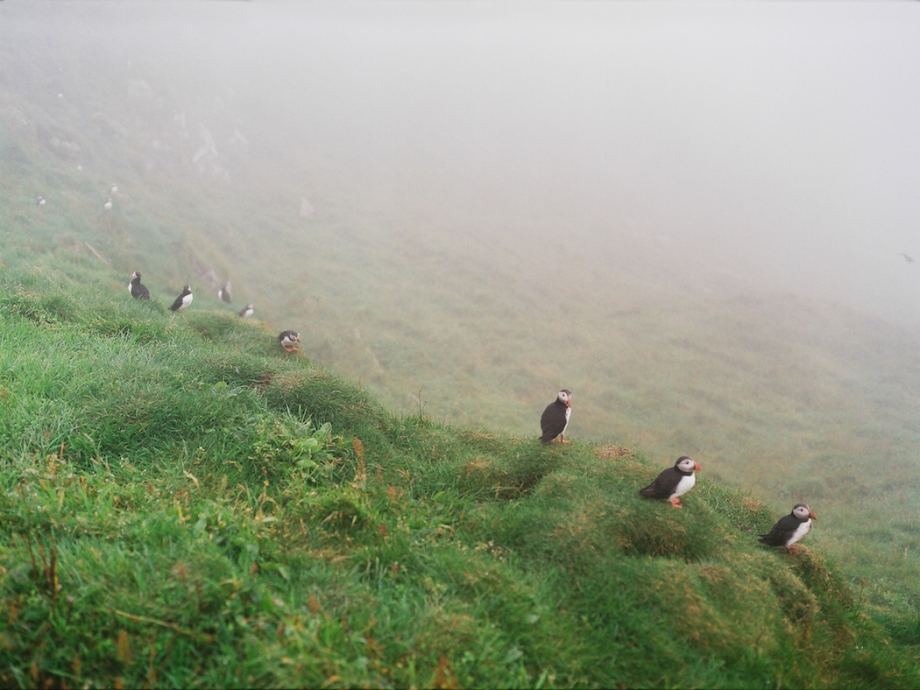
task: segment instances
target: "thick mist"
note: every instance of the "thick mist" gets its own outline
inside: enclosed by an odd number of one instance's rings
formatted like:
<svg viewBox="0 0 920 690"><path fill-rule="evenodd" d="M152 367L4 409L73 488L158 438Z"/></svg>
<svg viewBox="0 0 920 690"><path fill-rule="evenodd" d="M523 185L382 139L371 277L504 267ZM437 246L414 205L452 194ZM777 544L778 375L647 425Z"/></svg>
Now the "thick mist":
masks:
<svg viewBox="0 0 920 690"><path fill-rule="evenodd" d="M916 127L920 98L910 84L920 65L916 12L911 5L827 5L566 3L523 7L498 4L353 5L302 10L286 5L251 9L263 18L250 35L246 62L273 87L258 121L285 123L279 130L330 159L370 168L372 184L397 184L483 220L484 234L504 223L554 219L556 241L571 248L586 246L595 257L623 260L645 278L716 290L726 282L838 301L909 324L920 319L920 273L899 254L920 255L920 235L917 231L920 136Z"/></svg>
<svg viewBox="0 0 920 690"><path fill-rule="evenodd" d="M2 46L13 53L45 41L63 79L79 59L94 60L100 81L129 78L182 102L183 118L210 117L209 130L186 133L225 155L231 138L247 142L247 155L224 167L238 176L257 160L288 183L307 167L321 165L351 180L367 194L350 202L373 210L375 197L404 199L479 227L471 241L488 242L502 234L502 247L536 241L628 268L637 278L679 289L788 291L811 298L830 299L912 326L920 320L920 264L908 264L901 251L920 260L917 188L920 184L920 99L912 82L920 67L916 8L910 3L732 4L562 3L101 3L6 3L0 10ZM50 83L16 85L57 93Z"/></svg>

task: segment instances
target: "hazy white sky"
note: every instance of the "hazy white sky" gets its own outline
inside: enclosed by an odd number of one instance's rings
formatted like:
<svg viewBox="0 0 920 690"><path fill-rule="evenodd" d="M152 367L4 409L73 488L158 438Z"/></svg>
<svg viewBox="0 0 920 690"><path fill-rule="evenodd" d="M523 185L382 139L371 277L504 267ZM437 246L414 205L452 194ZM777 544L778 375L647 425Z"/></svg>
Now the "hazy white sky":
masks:
<svg viewBox="0 0 920 690"><path fill-rule="evenodd" d="M289 84L300 84L320 101L307 119L315 129L335 133L328 141L348 140L364 155L379 156L393 166L416 166L421 178L438 168L507 190L510 206L522 198L538 204L550 199L569 210L574 224L616 237L626 233L660 244L666 266L677 260L701 274L732 272L765 285L830 297L897 318L920 322L920 265L908 265L898 252L920 256L920 126L920 90L915 88L920 68L920 6L914 3L591 3L425 3L325 6L299 11L289 4L271 7L275 17L286 17L283 28L270 20L264 30L269 56Z"/></svg>
<svg viewBox="0 0 920 690"><path fill-rule="evenodd" d="M88 45L120 67L143 54L158 68L161 82L206 95L210 90L241 109L234 115L250 141L282 141L293 162L315 151L347 168L367 166L450 203L451 190L470 186L490 189L494 215L549 212L571 221L570 240L621 253L643 245L660 263L649 270L695 276L701 286L727 276L765 286L832 298L909 323L920 324L920 89L920 5L912 2L651 2L522 3L502 2L308 3L290 2L83 2L1 3L0 23L25 16L22 7L39 8L61 40ZM7 23L0 37L8 46L18 35ZM919 263L909 265L898 253L913 254Z"/></svg>

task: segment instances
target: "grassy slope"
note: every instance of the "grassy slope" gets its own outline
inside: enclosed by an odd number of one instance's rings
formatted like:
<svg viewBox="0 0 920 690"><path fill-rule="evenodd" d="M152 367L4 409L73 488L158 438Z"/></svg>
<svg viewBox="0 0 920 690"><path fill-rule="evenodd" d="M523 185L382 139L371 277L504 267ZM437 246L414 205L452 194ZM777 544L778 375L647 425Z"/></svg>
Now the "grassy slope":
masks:
<svg viewBox="0 0 920 690"><path fill-rule="evenodd" d="M52 36L43 30L29 47L4 44L0 66L6 90L0 94L0 166L5 192L1 211L5 266L36 267L38 277L88 270L71 267L90 257L87 240L118 270L93 275L94 284L116 296L123 294L130 269L141 268L156 298L168 303L186 280L196 286L196 305L208 304L195 280L194 264L210 265L233 278L238 299L255 301L263 320L304 331L307 349L316 361L359 381L391 411L418 411L415 395L420 389L430 418L473 424L497 433L530 435L548 394L561 384L576 390L575 438L641 446L658 466L685 451L703 461L706 476L749 488L770 502L773 517L795 500L808 499L823 518L808 540L834 556L858 591L864 592L899 640L918 642L918 486L915 479L920 431L909 411L917 408L920 372L915 350L898 349L911 335L861 316L788 300L713 300L691 285L682 296L630 271L637 247L622 245L614 253L575 246L546 255L541 247L561 227L576 227L581 221L564 214L516 219L473 212L490 205L486 195L471 191L463 203L398 177L398 171L345 164L316 152L297 176L284 153L254 146L246 153L225 144L235 122L256 130L233 100L214 102L191 73L185 85L158 72L156 62L112 40L115 52L134 60L134 68L117 74L119 61L77 45L61 57ZM193 163L199 122L215 133L231 182ZM112 214L99 210L112 180L123 188ZM295 212L304 193L318 209L313 219L299 219ZM569 276L564 292L547 280L547 270ZM38 210L32 200L41 191L50 204ZM100 84L93 76L114 70L113 79ZM209 78L219 86L222 73L218 64ZM151 85L153 97L138 86L138 77ZM188 116L181 127L173 117L180 111ZM80 152L56 144L76 141Z"/></svg>
<svg viewBox="0 0 920 690"><path fill-rule="evenodd" d="M286 357L266 330L205 306L177 315L105 288L113 276L99 262L64 251L32 256L24 272L6 263L0 288L0 443L0 617L0 682L34 686L52 678L70 685L418 685L422 686L645 685L718 687L916 685L918 668L870 621L838 570L811 548L795 559L757 546L752 535L770 526L772 514L755 500L703 480L679 512L635 493L658 469L629 454L605 453L590 444L544 447L536 441L435 424L423 418L391 416L366 393L299 356Z"/></svg>

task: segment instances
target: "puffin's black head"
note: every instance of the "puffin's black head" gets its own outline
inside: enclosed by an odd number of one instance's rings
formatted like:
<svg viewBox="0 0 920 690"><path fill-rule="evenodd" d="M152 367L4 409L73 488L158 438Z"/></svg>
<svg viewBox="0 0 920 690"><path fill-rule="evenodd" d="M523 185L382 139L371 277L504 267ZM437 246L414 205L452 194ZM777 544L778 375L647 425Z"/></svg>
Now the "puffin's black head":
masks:
<svg viewBox="0 0 920 690"><path fill-rule="evenodd" d="M817 520L816 516L807 504L799 503L792 509L792 515L804 523L808 519Z"/></svg>
<svg viewBox="0 0 920 690"><path fill-rule="evenodd" d="M185 285L183 288L181 295L182 296L188 295L192 293L192 291L189 285Z"/></svg>
<svg viewBox="0 0 920 690"><path fill-rule="evenodd" d="M571 407L572 403L572 392L566 389L562 389L564 390L560 390L557 396L557 401L558 401L566 405L566 407Z"/></svg>
<svg viewBox="0 0 920 690"><path fill-rule="evenodd" d="M695 471L701 471L701 465L687 456L681 456L675 464L675 468L684 473L689 474Z"/></svg>
<svg viewBox="0 0 920 690"><path fill-rule="evenodd" d="M133 271L131 277L132 282L135 280L140 281L141 279L141 274L137 271Z"/></svg>

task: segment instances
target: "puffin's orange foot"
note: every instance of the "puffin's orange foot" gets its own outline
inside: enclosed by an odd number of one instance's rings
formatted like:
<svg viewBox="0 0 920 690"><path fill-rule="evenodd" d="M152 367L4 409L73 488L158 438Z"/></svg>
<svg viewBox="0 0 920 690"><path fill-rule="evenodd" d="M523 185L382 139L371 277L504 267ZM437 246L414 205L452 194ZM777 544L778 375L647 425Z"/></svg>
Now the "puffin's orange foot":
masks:
<svg viewBox="0 0 920 690"><path fill-rule="evenodd" d="M789 553L793 555L796 555L800 553L800 548L795 545L794 544L787 547L788 554Z"/></svg>
<svg viewBox="0 0 920 690"><path fill-rule="evenodd" d="M560 442L566 444L571 443L571 441L563 438L560 438Z"/></svg>
<svg viewBox="0 0 920 690"><path fill-rule="evenodd" d="M678 496L670 500L671 505L676 508L682 509L683 506L680 504L680 500Z"/></svg>

